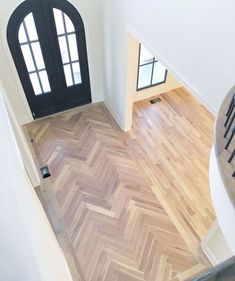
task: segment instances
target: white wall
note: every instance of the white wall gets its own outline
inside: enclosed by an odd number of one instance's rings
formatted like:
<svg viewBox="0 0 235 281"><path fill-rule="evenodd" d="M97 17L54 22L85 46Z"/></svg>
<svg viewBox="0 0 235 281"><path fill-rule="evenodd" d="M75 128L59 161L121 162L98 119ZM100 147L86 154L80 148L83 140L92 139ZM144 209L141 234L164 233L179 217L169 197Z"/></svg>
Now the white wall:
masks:
<svg viewBox="0 0 235 281"><path fill-rule="evenodd" d="M235 37L232 35L235 33L234 16L235 2L231 0L220 1L220 0L197 1L143 0L104 0L106 15L104 19L109 31L105 38L106 60L105 76L111 76L112 82L109 78L106 84L105 98L108 99L113 109L124 124L125 119L124 100L123 95L126 95L122 88L125 81L123 77L124 69L123 64L125 53L126 23L128 28L137 39L143 43L160 59L179 81L186 85L212 112L216 113L225 95L234 83L235 63ZM116 61L112 64L111 59Z"/></svg>
<svg viewBox="0 0 235 281"><path fill-rule="evenodd" d="M54 280L59 281L72 281L71 276L66 261L62 252L52 231L38 199L25 173L16 142L14 138L9 118L0 93L0 153L1 157L0 168L0 255L0 279L6 281L50 281Z"/></svg>
<svg viewBox="0 0 235 281"><path fill-rule="evenodd" d="M102 4L103 10L102 8L103 16L102 14L103 34L103 55L104 89L104 100L115 117L117 121L122 129L125 120L126 104L126 86L125 81L127 73L126 70L127 44L126 45L127 39L125 27L125 9L123 0L118 1L110 0L103 0ZM128 104L130 103L131 99L128 99Z"/></svg>
<svg viewBox="0 0 235 281"><path fill-rule="evenodd" d="M222 180L215 153L215 150L213 146L211 153L210 164L210 183L211 195L214 208L216 213L216 217L219 224L222 232L227 243L234 256L235 254L235 230L234 226L235 216L235 211L233 199L229 195L225 186Z"/></svg>
<svg viewBox="0 0 235 281"><path fill-rule="evenodd" d="M0 6L0 35L1 33L0 42L0 76L3 86L6 90L7 96L18 121L21 125L27 123L33 120L31 114L28 104L17 73L8 47L6 35L7 23L12 13L19 4L24 1L20 0L10 0L6 1L1 1ZM86 33L88 57L92 95L92 100L94 103L103 99L103 83L102 60L102 44L101 37L102 33L101 22L101 7L98 0L71 0L72 4L77 8L83 19L85 27Z"/></svg>
<svg viewBox="0 0 235 281"><path fill-rule="evenodd" d="M39 172L36 166L34 159L32 155L32 151L30 149L28 140L27 140L22 128L16 119L15 113L13 112L12 107L10 103L6 93L2 85L1 80L0 83L0 91L3 97L4 103L5 101L7 111L10 118L10 120L15 136L19 149L21 156L23 161L24 167L28 175L33 186L36 187L40 185L40 181Z"/></svg>
<svg viewBox="0 0 235 281"><path fill-rule="evenodd" d="M164 93L182 86L173 76L169 71L168 71L165 83L160 84L155 86L137 91L137 84L138 76L137 78L139 59L139 43L129 32L128 35L128 41L129 53L126 55L128 56L127 61L128 66L127 69L127 84L132 84L131 89L132 89L130 94L133 96L133 100L134 102L150 98L151 97ZM159 58L156 59L159 60Z"/></svg>

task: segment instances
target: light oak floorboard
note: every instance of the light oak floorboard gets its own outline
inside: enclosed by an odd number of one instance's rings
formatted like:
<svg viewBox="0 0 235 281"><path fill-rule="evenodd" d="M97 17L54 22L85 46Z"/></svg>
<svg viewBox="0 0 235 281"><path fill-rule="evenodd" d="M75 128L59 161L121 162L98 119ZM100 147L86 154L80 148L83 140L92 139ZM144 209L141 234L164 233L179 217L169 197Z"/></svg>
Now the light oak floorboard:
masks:
<svg viewBox="0 0 235 281"><path fill-rule="evenodd" d="M122 133L103 103L82 107L34 122L27 126L28 134L32 141L39 166L48 164L52 177L43 181L37 192L67 258L74 280L89 281L134 281L141 280L152 281L185 280L211 266L202 251L199 244L215 217L210 198L208 178L208 162L213 139L213 128L214 118L204 107L183 88L160 95L161 102L151 105L148 100L134 103L133 128L129 133Z"/></svg>

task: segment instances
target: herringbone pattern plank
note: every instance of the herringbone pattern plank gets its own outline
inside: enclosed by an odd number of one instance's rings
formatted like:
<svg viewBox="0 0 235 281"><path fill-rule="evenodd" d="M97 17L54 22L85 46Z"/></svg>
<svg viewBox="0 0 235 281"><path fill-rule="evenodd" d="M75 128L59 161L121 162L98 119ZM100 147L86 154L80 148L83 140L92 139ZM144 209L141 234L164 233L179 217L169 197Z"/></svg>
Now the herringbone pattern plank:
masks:
<svg viewBox="0 0 235 281"><path fill-rule="evenodd" d="M135 110L134 130L129 134L122 133L115 124L103 104L87 106L58 115L37 121L28 126L29 135L34 141L34 147L40 164L48 164L53 176L41 186L40 191L43 202L67 257L76 280L92 281L101 280L109 281L162 280L184 280L209 266L208 262L199 248L199 238L213 220L213 213L209 200L208 185L200 186L200 190L191 195L187 189L187 184L190 180L185 169L183 173L188 181L178 178L178 185L173 178L180 174L184 168L184 164L180 158L180 152L162 132L159 136L151 129L149 116L141 116L146 112L142 103L137 104ZM202 196L201 192L205 193L199 216L194 213L195 209L186 202L187 196L196 202ZM177 159L178 163L172 164L168 168L171 172L168 179L164 169L167 165L165 157L166 150L173 160ZM201 165L201 154L203 158L203 165L208 159L208 148L198 153L198 161L195 165ZM172 124L177 113L174 111L160 123L153 126L164 126L165 121ZM202 183L207 174L206 167L203 166L203 179L198 178L198 184ZM205 134L204 138L208 145L212 142L204 126ZM154 140L160 136L162 144L158 147ZM188 160L188 170L194 165ZM197 137L197 132L190 128L193 134ZM197 176L200 177L199 170Z"/></svg>

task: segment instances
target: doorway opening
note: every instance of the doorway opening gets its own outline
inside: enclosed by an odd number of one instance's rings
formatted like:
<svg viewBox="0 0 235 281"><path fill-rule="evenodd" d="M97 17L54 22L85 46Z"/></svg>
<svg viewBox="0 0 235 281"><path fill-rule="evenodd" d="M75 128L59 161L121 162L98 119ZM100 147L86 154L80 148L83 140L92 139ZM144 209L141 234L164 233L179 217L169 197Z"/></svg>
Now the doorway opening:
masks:
<svg viewBox="0 0 235 281"><path fill-rule="evenodd" d="M8 42L12 56L34 119L49 115L78 106L90 103L91 99L90 81L86 46L85 31L82 19L80 15L74 6L65 0L25 0L13 13L9 21L7 31L7 36Z"/></svg>
<svg viewBox="0 0 235 281"><path fill-rule="evenodd" d="M133 109L134 104L139 101L144 100L151 100L166 92L179 88L183 86L155 55L151 53L151 51L133 35L129 32L127 32L127 69L126 86L127 84L126 93L126 97L125 101L126 113L125 118L124 131L129 131L132 129Z"/></svg>

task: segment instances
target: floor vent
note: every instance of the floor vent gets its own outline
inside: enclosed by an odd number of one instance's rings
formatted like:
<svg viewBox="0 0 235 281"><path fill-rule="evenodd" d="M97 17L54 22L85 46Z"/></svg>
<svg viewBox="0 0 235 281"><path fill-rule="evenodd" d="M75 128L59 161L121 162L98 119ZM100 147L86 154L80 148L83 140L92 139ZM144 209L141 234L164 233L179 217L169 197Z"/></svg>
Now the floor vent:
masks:
<svg viewBox="0 0 235 281"><path fill-rule="evenodd" d="M42 176L44 179L50 177L51 176L48 166L43 166L45 167L40 168Z"/></svg>
<svg viewBox="0 0 235 281"><path fill-rule="evenodd" d="M153 104L161 102L161 99L159 98L155 98L149 101L151 102L149 103Z"/></svg>

